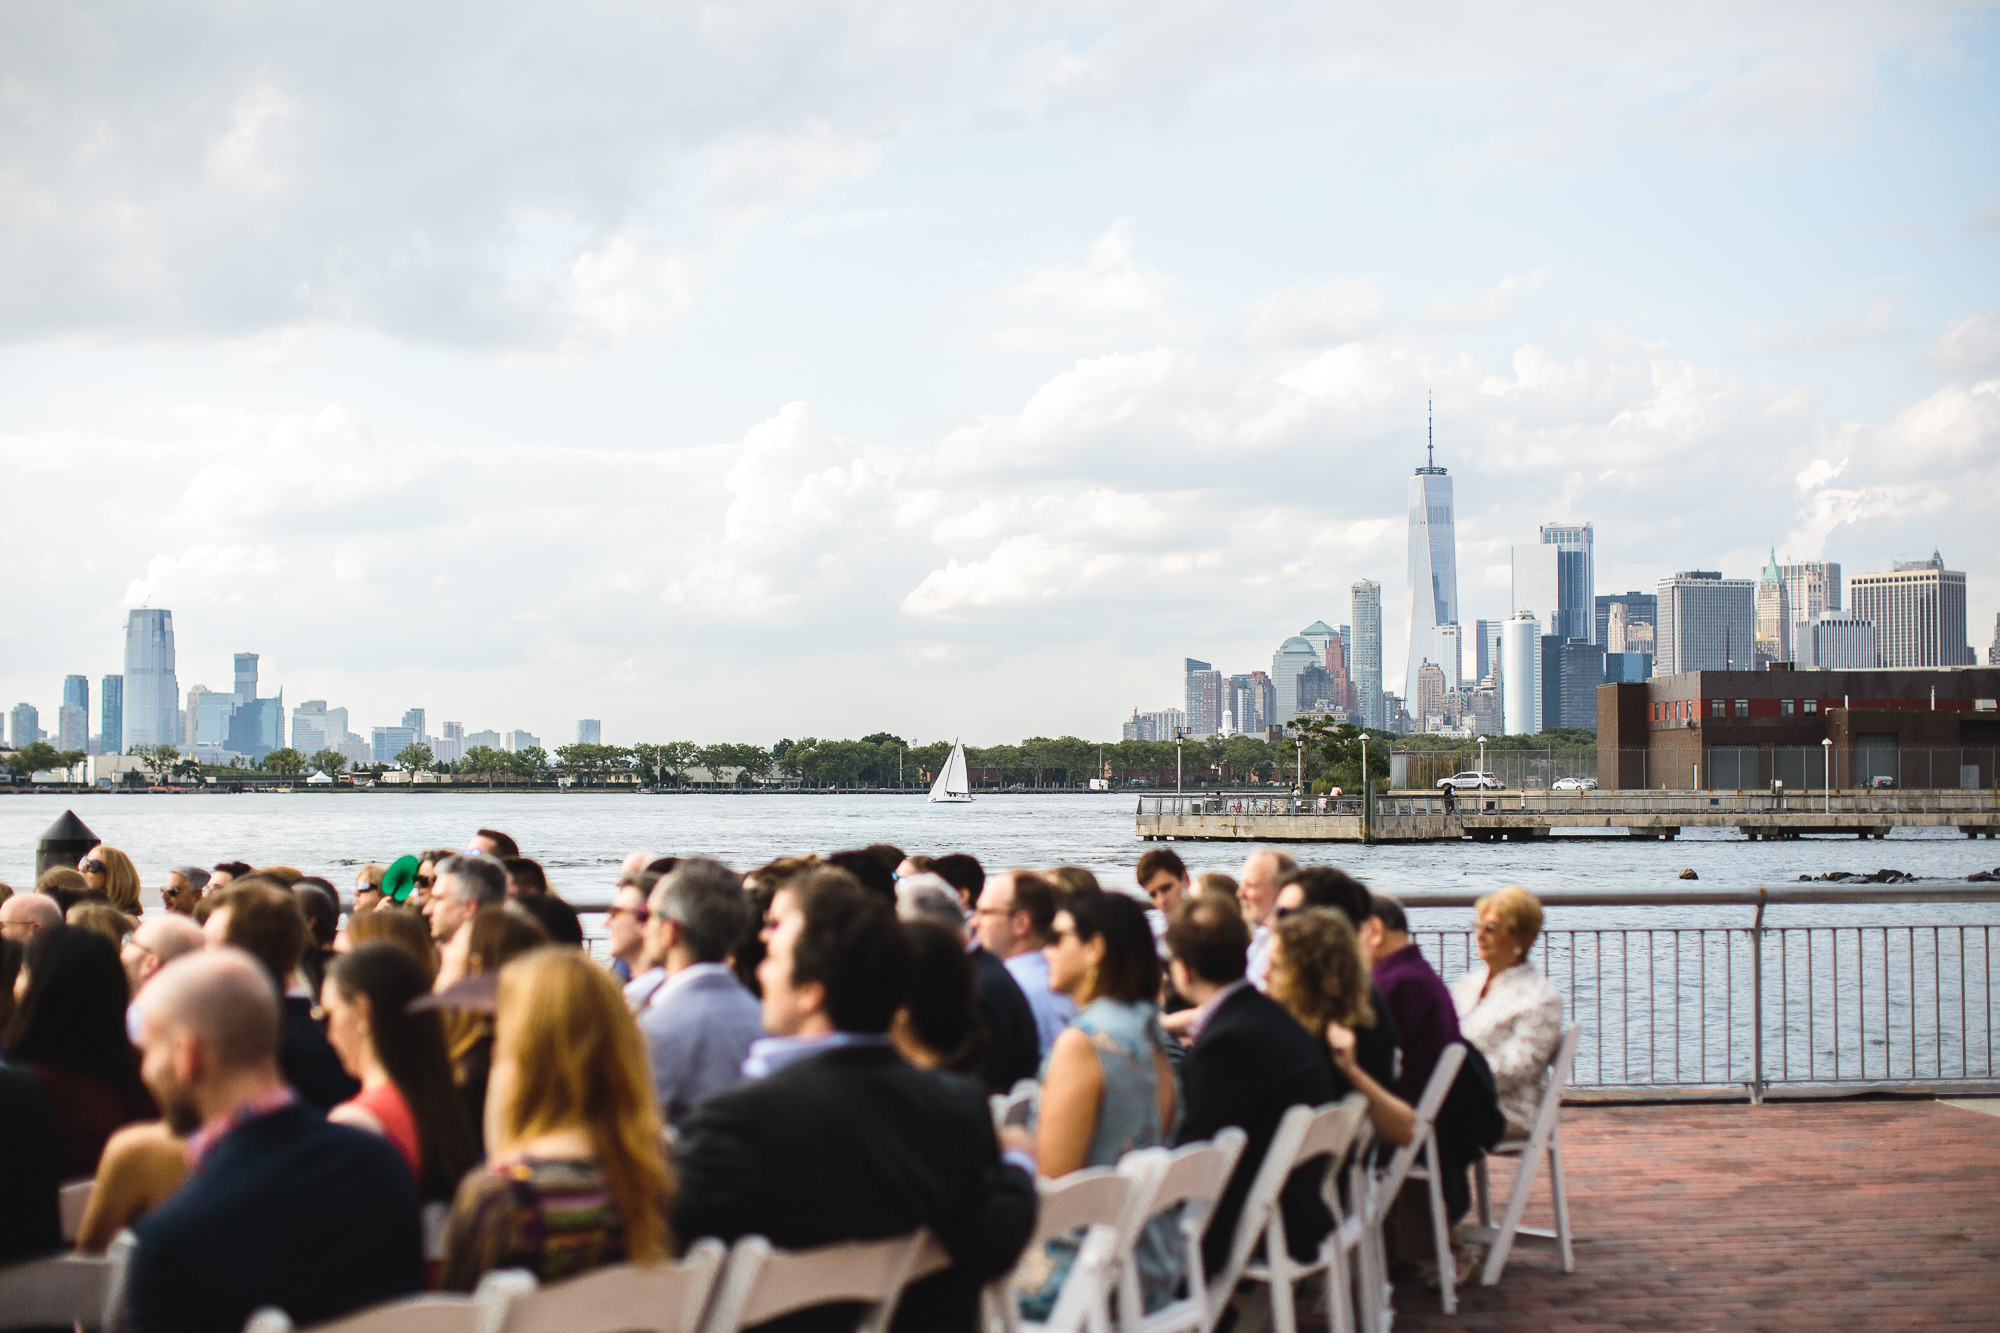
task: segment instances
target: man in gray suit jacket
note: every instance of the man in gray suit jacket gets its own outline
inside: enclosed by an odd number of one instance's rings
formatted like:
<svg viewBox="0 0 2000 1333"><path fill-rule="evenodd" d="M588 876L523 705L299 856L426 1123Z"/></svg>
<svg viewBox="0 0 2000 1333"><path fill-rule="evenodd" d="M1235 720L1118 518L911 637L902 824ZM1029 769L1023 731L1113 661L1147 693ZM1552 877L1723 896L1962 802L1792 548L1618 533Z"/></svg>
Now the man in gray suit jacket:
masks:
<svg viewBox="0 0 2000 1333"><path fill-rule="evenodd" d="M648 994L643 973L628 993L645 996L635 1018L649 1045L656 1090L667 1123L678 1130L695 1106L707 1096L739 1082L750 1044L763 1036L759 1002L738 980L726 962L748 933L750 908L739 875L714 860L685 858L657 882L649 900L642 962L659 968L663 976Z"/></svg>

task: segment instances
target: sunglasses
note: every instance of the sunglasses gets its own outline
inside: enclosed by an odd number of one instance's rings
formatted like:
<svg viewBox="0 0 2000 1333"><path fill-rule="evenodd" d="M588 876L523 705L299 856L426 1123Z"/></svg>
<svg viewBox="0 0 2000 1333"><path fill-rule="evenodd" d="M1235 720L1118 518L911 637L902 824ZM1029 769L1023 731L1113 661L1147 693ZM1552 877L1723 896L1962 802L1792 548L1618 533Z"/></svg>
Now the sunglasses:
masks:
<svg viewBox="0 0 2000 1333"><path fill-rule="evenodd" d="M1274 920L1285 920L1303 911L1305 909L1289 907L1281 907L1274 910Z"/></svg>
<svg viewBox="0 0 2000 1333"><path fill-rule="evenodd" d="M93 859L87 859L79 862L79 871L88 874L105 873L105 864L101 860Z"/></svg>
<svg viewBox="0 0 2000 1333"><path fill-rule="evenodd" d="M420 875L415 876L414 881L415 886L428 888L434 886L437 878L433 875Z"/></svg>

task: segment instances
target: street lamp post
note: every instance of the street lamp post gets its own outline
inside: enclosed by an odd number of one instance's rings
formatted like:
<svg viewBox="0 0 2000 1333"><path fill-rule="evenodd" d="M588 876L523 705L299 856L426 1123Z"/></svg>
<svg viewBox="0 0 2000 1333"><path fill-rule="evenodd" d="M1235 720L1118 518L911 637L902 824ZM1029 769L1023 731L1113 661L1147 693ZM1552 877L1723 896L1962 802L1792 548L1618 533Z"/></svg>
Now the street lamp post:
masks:
<svg viewBox="0 0 2000 1333"><path fill-rule="evenodd" d="M1823 738L1822 742L1823 752L1823 773L1825 793L1824 798L1824 812L1830 815L1831 761L1831 738Z"/></svg>
<svg viewBox="0 0 2000 1333"><path fill-rule="evenodd" d="M1363 843L1370 841L1370 816L1372 804L1372 789L1369 778L1367 758L1367 747L1370 737L1364 732L1359 737L1362 748L1362 761L1361 770L1363 809Z"/></svg>
<svg viewBox="0 0 2000 1333"><path fill-rule="evenodd" d="M1303 750L1304 742L1302 736L1297 736L1295 741L1297 756L1296 761L1297 785L1302 796L1304 795L1303 772Z"/></svg>
<svg viewBox="0 0 2000 1333"><path fill-rule="evenodd" d="M1187 734L1186 729L1176 727L1174 738L1177 758L1176 789L1177 799L1183 794L1183 756L1182 747Z"/></svg>
<svg viewBox="0 0 2000 1333"><path fill-rule="evenodd" d="M1487 741L1487 737L1481 736L1476 739L1479 747L1479 758L1478 765L1482 777L1486 771L1484 761L1484 752Z"/></svg>

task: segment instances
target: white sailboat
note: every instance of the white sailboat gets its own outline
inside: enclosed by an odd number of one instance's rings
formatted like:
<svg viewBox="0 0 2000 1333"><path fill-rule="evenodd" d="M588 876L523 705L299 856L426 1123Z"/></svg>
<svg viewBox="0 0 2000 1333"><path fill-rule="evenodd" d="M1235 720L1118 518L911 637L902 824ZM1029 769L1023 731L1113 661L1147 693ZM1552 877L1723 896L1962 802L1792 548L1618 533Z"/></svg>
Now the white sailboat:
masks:
<svg viewBox="0 0 2000 1333"><path fill-rule="evenodd" d="M928 800L933 803L970 803L973 799L969 792L968 769L962 741L955 741L954 746L930 791Z"/></svg>

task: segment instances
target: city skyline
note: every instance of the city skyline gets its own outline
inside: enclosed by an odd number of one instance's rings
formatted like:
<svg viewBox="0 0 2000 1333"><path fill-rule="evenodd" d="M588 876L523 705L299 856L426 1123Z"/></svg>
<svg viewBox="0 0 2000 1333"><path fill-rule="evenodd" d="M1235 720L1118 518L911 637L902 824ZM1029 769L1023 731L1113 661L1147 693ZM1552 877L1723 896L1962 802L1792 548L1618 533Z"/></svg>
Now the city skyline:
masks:
<svg viewBox="0 0 2000 1333"><path fill-rule="evenodd" d="M1460 641L1509 615L1513 552L1544 523L1594 523L1597 589L1646 589L1678 569L1754 578L1769 558L1882 569L1941 550L1966 576L1967 621L1984 628L2000 606L2000 562L1985 513L2000 473L2000 166L1986 146L1999 104L2000 15L1946 6L1557 7L1536 24L1491 6L1385 12L1360 25L1313 6L873 9L822 5L715 28L684 8L577 10L551 32L522 9L257 15L194 0L176 61L159 62L155 26L32 7L4 19L21 59L0 152L40 192L0 255L0 451L18 485L0 649L0 701L33 703L55 734L62 678L121 674L118 637L132 608L171 608L188 647L179 683L229 689L228 651L255 649L270 685L393 726L406 708L556 739L595 716L611 735L1098 732L1133 706L1173 705L1186 655L1241 675L1315 618L1346 624L1355 581L1381 585L1384 686L1409 694L1406 492L1435 393L1438 465L1450 468ZM434 94L443 85L592 91L482 107Z"/></svg>

